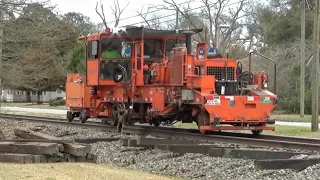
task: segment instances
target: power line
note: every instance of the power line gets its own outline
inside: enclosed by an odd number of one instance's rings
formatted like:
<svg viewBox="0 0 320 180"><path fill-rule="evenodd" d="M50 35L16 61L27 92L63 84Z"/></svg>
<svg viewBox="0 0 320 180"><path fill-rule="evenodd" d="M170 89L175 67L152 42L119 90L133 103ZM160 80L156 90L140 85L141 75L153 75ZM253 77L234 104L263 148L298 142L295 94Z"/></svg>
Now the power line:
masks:
<svg viewBox="0 0 320 180"><path fill-rule="evenodd" d="M140 17L142 15L146 15L150 13L159 12L157 11L165 10L163 9L158 9L156 10L155 10L148 12L143 13L138 15L127 17L120 19L120 21L123 20L131 19L136 17ZM180 5L188 3L190 2L188 2L184 2L176 5ZM107 24L110 23L116 22L114 21L116 20L107 22ZM152 7L150 8L154 8L156 7Z"/></svg>
<svg viewBox="0 0 320 180"><path fill-rule="evenodd" d="M151 26L152 25L161 24L173 21L177 20L175 19L177 18L173 18L168 20L167 20L155 23L149 24ZM251 24L237 24L243 26L249 25Z"/></svg>
<svg viewBox="0 0 320 180"><path fill-rule="evenodd" d="M136 23L128 24L121 27L130 26L131 26L143 23L145 23L148 21L158 20L161 19L175 15L177 14L175 13L171 13L173 14L169 14L164 16L157 17L143 21L141 21ZM208 6L204 5L202 6L187 10L190 11L191 11L206 7ZM236 4L240 3L242 1L239 1L237 2L225 5L224 7L226 7ZM161 23L169 22L173 20L171 18L170 20L162 22ZM210 3L210 7L213 7L212 3L211 5Z"/></svg>

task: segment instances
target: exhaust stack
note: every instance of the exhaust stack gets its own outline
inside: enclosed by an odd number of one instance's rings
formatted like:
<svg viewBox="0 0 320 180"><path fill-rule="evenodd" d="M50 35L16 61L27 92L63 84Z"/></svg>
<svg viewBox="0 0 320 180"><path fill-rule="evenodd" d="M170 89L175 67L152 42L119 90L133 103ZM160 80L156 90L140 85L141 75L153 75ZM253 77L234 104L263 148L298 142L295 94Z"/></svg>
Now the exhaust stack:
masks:
<svg viewBox="0 0 320 180"><path fill-rule="evenodd" d="M191 46L192 48L191 41L191 35L195 33L194 31L187 30L182 32L182 33L186 35L186 42L187 54L190 55L191 53Z"/></svg>

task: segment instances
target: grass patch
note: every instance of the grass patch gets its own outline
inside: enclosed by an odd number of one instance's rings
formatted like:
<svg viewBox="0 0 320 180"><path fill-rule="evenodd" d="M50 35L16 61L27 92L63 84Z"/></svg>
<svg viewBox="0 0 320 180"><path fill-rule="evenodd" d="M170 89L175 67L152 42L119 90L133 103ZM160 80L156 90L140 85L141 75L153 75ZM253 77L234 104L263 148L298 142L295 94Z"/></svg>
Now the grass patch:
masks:
<svg viewBox="0 0 320 180"><path fill-rule="evenodd" d="M55 114L43 113L31 112L15 111L5 110L1 110L0 113L5 114L11 114L20 115L35 116L51 117L56 118L66 118L66 115L62 114L61 115L59 114Z"/></svg>
<svg viewBox="0 0 320 180"><path fill-rule="evenodd" d="M10 107L14 107L31 108L48 109L59 109L63 110L68 109L67 107L63 106L50 106L49 103L39 104L35 104L23 102L1 102L1 106Z"/></svg>
<svg viewBox="0 0 320 180"><path fill-rule="evenodd" d="M198 128L197 124L193 122L194 123L186 123L178 122L174 124L173 127L179 128L198 129Z"/></svg>
<svg viewBox="0 0 320 180"><path fill-rule="evenodd" d="M285 126L281 126L277 125L275 131L263 131L262 135L263 134L270 135L277 135L290 136L305 137L316 138L320 138L320 131L316 132L311 132L311 128L305 127L299 127Z"/></svg>
<svg viewBox="0 0 320 180"><path fill-rule="evenodd" d="M51 180L70 180L87 179L93 180L97 179L120 180L163 180L182 179L180 178L176 178L156 175L135 170L128 169L120 167L108 165L95 164L85 163L65 163L43 164L20 164L0 163L0 175L1 179L29 179L36 180L40 179Z"/></svg>

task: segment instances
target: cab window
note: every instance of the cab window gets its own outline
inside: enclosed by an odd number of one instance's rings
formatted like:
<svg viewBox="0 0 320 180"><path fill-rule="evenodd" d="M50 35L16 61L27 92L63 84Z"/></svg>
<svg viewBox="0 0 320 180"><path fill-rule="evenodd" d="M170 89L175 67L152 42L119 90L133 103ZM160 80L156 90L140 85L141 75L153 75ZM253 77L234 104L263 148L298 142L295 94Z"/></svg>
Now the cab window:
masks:
<svg viewBox="0 0 320 180"><path fill-rule="evenodd" d="M185 47L185 40L167 40L166 43L166 56L169 56L171 51L174 47Z"/></svg>
<svg viewBox="0 0 320 180"><path fill-rule="evenodd" d="M104 59L100 61L100 78L103 80L112 80L114 71L117 65L117 64L121 64L124 68L126 68L127 72L130 73L131 65L130 56L131 58L131 42L133 42L129 39L113 38L106 38L101 40L101 58L103 58Z"/></svg>
<svg viewBox="0 0 320 180"><path fill-rule="evenodd" d="M98 59L98 49L99 41L95 40L93 41L88 41L87 48L87 59L89 60L93 60Z"/></svg>
<svg viewBox="0 0 320 180"><path fill-rule="evenodd" d="M163 40L148 39L144 39L144 58L147 59L161 58L161 51L163 54ZM140 57L140 47L138 50L138 57Z"/></svg>
<svg viewBox="0 0 320 180"><path fill-rule="evenodd" d="M111 38L106 38L101 40L101 57L105 59L112 58L130 58L131 56L131 44L129 39Z"/></svg>

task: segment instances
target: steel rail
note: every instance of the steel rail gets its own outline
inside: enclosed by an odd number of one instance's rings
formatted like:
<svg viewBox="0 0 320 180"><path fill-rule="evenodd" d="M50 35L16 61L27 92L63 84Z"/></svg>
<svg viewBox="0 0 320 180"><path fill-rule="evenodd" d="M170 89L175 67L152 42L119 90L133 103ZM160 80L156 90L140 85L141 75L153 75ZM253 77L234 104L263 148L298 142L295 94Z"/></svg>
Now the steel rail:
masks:
<svg viewBox="0 0 320 180"><path fill-rule="evenodd" d="M170 130L169 128L165 129L153 128L134 126L127 126L122 129L122 133L138 134L149 135L169 137L185 139L190 139L204 141L209 141L226 143L237 144L243 144L252 146L265 147L281 148L294 149L298 149L308 151L313 151L320 152L320 144L315 144L296 142L285 141L253 138L239 137L233 136L211 135L206 135L191 133L175 131Z"/></svg>
<svg viewBox="0 0 320 180"><path fill-rule="evenodd" d="M231 136L241 137L252 138L256 138L269 140L284 141L298 142L303 143L320 144L320 140L319 138L315 138L295 137L291 136L271 135L262 135L256 136L250 133L246 133L242 132L240 133L236 132L220 131L222 132L216 131L211 131L213 132L209 132L208 135L212 135ZM165 129L169 129L172 131L181 132L185 132L198 134L200 133L198 129L182 128L162 127L159 127L161 128ZM158 129L160 128L151 127L150 128ZM138 126L140 127L144 127L143 124L142 126Z"/></svg>
<svg viewBox="0 0 320 180"><path fill-rule="evenodd" d="M178 138L199 140L228 143L237 144L244 144L253 146L274 147L279 148L298 149L310 151L315 151L320 152L320 139L311 138L307 138L284 136L266 135L262 135L255 137L251 134L242 133L222 132L213 132L207 135L201 135L197 129L174 128L168 127L156 127L141 125L137 125L133 126L125 126L122 130L123 133L138 134L143 134ZM77 126L85 128L93 128L102 129L114 132L116 132L116 128L112 126L99 122L86 121L86 123L82 123L78 120L74 120L74 122L67 122L67 119L48 117L30 116L24 115L0 114L0 118L5 118L19 120L24 120L41 123L57 124Z"/></svg>

